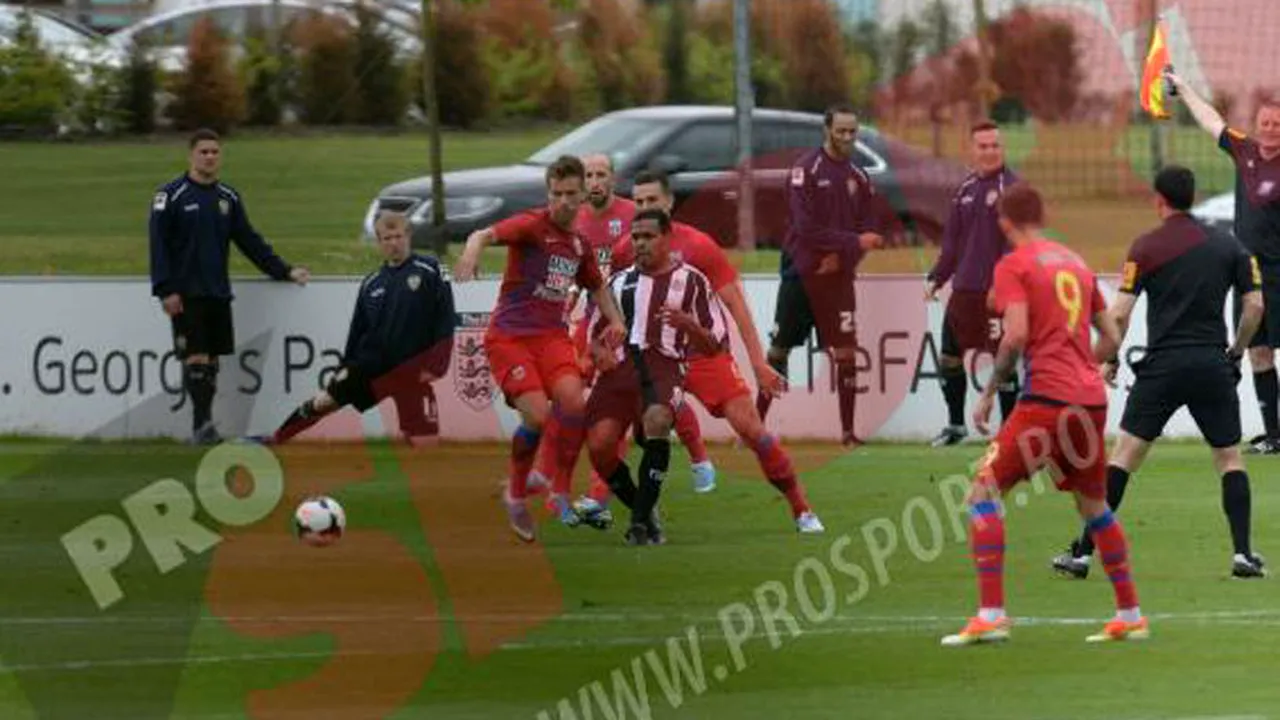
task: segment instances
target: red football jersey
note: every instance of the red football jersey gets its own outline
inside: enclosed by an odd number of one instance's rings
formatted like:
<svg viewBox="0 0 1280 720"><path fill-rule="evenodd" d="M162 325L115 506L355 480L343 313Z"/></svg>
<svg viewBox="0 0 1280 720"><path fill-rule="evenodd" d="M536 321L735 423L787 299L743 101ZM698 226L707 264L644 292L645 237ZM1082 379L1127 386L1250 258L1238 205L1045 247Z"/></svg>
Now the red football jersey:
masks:
<svg viewBox="0 0 1280 720"><path fill-rule="evenodd" d="M1095 275L1075 252L1055 242L1041 239L1025 244L1002 258L995 267L992 295L994 310L1003 316L1011 304L1026 303L1029 317L1029 336L1026 350L1026 380L1024 395L1084 406L1105 406L1107 398L1105 385L1092 352L1091 329L1093 315L1105 309L1105 302L1098 288Z"/></svg>
<svg viewBox="0 0 1280 720"><path fill-rule="evenodd" d="M489 324L492 329L511 335L535 334L567 328L564 315L568 296L575 284L589 291L602 287L603 279L594 255L578 232L563 229L552 221L547 210L543 208L522 213L495 224L493 230L497 243L508 246L507 264L496 307Z"/></svg>
<svg viewBox="0 0 1280 720"><path fill-rule="evenodd" d="M614 196L608 206L602 211L598 212L588 203L583 203L579 211L575 227L595 252L598 266L602 273L606 275L611 274L613 268L612 261L613 248L620 241L628 236L632 220L636 212L635 202L619 196Z"/></svg>
<svg viewBox="0 0 1280 720"><path fill-rule="evenodd" d="M708 278L713 290L717 292L727 285L736 281L740 275L730 262L727 255L714 239L692 226L675 221L672 225L670 249L675 258L691 265ZM626 236L613 248L613 262L615 271L632 265L635 261L635 251L630 237Z"/></svg>

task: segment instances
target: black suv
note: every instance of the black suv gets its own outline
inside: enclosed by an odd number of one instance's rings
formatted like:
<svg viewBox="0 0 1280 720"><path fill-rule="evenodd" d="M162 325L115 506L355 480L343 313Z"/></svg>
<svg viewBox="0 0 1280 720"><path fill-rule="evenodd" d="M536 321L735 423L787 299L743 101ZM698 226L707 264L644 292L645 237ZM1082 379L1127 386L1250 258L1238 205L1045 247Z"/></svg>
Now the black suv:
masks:
<svg viewBox="0 0 1280 720"><path fill-rule="evenodd" d="M728 247L736 243L738 182L733 108L713 106L660 106L629 109L603 115L577 128L538 151L523 162L508 166L454 171L445 174L446 233L450 242L461 242L475 230L546 201L544 169L559 156L607 153L613 158L619 194L628 195L634 175L645 167L668 171L675 192L677 217L706 231ZM866 127L860 130L854 161L870 175L879 192L889 199L911 243L937 239L948 212L951 195L962 180L966 170L949 162L931 159ZM798 156L822 143L822 115L763 109L753 111L753 179L756 197L757 246L779 247L787 226L785 191L790 167ZM379 208L400 211L410 215L414 247L426 247L432 242L430 177L419 177L385 187L371 204L364 220L364 238L373 239L372 221Z"/></svg>

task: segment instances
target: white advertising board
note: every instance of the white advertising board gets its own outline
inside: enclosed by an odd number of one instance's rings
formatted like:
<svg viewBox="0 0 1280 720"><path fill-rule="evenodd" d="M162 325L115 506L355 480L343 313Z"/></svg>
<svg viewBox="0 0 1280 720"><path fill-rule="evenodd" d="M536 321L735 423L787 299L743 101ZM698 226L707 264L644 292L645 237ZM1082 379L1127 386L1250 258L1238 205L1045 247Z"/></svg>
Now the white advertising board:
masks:
<svg viewBox="0 0 1280 720"><path fill-rule="evenodd" d="M4 307L4 345L0 353L0 433L70 437L134 438L189 435L191 410L181 388L181 368L173 355L169 325L142 279L72 279L10 278L0 281L0 307ZM314 392L338 364L359 279L318 279L305 288L265 281L237 281L234 307L238 353L222 359L214 417L225 435L268 433L298 404ZM866 276L859 281L858 333L860 338L858 432L869 439L920 440L935 435L947 417L935 369L943 304L924 302L919 276ZM455 286L456 305L462 320L449 373L435 385L443 438L459 440L499 440L508 437L517 420L495 391L485 367L482 343L483 326L497 296L497 281L485 280ZM790 393L774 403L769 418L770 429L789 439L838 440L841 431L827 358L811 346L794 350L790 363ZM358 419L349 409L311 430L309 437L381 436L397 426L390 402ZM751 311L763 336L771 329L778 279L774 276L749 276L744 280ZM1248 372L1238 389L1247 436L1261 429ZM1139 302L1123 356L1137 360L1146 337L1145 302ZM1125 367L1112 394L1108 429L1115 429L1133 374ZM1188 413L1179 411L1165 432L1171 437L1197 434ZM699 407L706 438L729 439L727 424L713 420ZM969 408L986 373L979 369L970 387ZM735 341L735 354L749 379L750 374L740 342ZM1105 295L1113 298L1115 278L1105 278Z"/></svg>

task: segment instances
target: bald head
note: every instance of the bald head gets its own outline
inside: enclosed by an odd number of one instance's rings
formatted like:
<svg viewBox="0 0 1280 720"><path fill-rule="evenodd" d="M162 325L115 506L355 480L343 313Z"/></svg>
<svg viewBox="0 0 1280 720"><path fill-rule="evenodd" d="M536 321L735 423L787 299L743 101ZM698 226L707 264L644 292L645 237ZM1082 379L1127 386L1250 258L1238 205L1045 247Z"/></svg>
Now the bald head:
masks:
<svg viewBox="0 0 1280 720"><path fill-rule="evenodd" d="M591 205L597 210L605 208L609 203L614 193L614 172L611 158L605 154L592 154L583 156L582 160L585 170L587 198Z"/></svg>

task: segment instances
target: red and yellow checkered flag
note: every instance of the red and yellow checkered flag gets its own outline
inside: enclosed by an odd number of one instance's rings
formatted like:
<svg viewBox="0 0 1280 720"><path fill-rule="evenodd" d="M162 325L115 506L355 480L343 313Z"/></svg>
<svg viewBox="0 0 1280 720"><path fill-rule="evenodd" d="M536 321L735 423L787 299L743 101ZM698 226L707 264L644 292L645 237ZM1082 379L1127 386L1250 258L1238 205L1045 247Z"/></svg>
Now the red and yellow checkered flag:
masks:
<svg viewBox="0 0 1280 720"><path fill-rule="evenodd" d="M1166 108L1166 91L1162 72L1171 65L1166 33L1162 23L1157 23L1152 38L1152 42L1147 55L1140 87L1140 100L1142 108L1155 118L1164 119L1172 117Z"/></svg>

